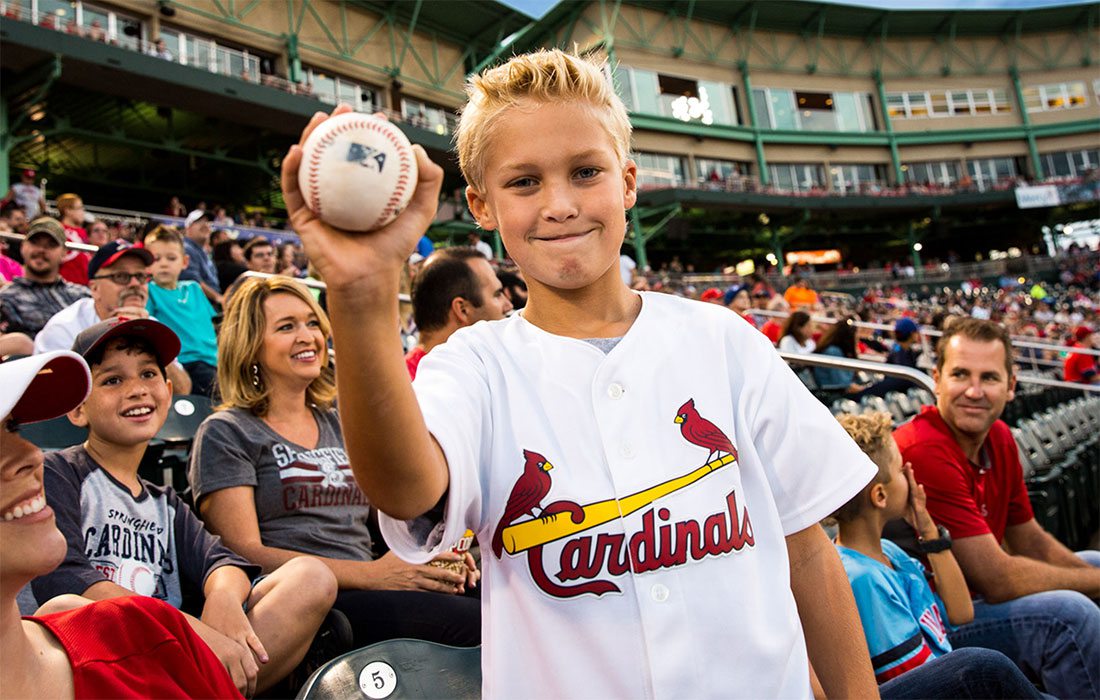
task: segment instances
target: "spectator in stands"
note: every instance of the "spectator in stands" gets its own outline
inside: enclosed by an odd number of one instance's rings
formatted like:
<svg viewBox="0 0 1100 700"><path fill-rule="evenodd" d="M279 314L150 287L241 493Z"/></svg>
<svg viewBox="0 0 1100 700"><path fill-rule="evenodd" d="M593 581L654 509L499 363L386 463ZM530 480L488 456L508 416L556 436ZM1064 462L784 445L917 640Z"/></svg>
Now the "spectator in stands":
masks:
<svg viewBox="0 0 1100 700"><path fill-rule="evenodd" d="M744 319L751 325L756 327L755 319L748 313L752 307L752 301L750 295L750 288L746 285L733 285L727 289L723 295L723 303L725 305Z"/></svg>
<svg viewBox="0 0 1100 700"><path fill-rule="evenodd" d="M491 266L474 248L448 248L433 253L424 264L417 276L412 289L413 316L419 332L419 343L407 353L405 358L410 377L415 378L418 366L425 355L437 346L442 344L457 330L483 320L503 319L513 308Z"/></svg>
<svg viewBox="0 0 1100 700"><path fill-rule="evenodd" d="M261 236L255 236L244 245L243 253L248 270L269 274L274 274L276 270L276 250L269 240Z"/></svg>
<svg viewBox="0 0 1100 700"><path fill-rule="evenodd" d="M87 233L84 227L86 214L82 199L77 195L69 193L60 195L56 202L60 221L64 228L67 241L71 243L87 243ZM63 257L60 272L65 279L78 284L87 285L89 280L88 271L89 255L76 249L71 249L66 251Z"/></svg>
<svg viewBox="0 0 1100 700"><path fill-rule="evenodd" d="M59 221L49 217L40 217L31 224L27 237L21 244L22 257L24 261L24 275L0 290L0 331L24 333L33 338L46 324L52 316L68 306L90 295L88 287L71 283L60 276L60 266L64 254L65 232ZM66 349L62 346L56 349Z"/></svg>
<svg viewBox="0 0 1100 700"><path fill-rule="evenodd" d="M248 269L245 263L242 245L238 240L228 239L217 244L213 251L213 259L217 272L220 289L228 290L237 278Z"/></svg>
<svg viewBox="0 0 1100 700"><path fill-rule="evenodd" d="M211 236L210 215L203 209L194 209L185 219L185 248L189 261L188 266L182 274L181 279L195 281L199 283L211 304L218 308L222 303L222 288L219 284L217 270L210 257L209 242Z"/></svg>
<svg viewBox="0 0 1100 700"><path fill-rule="evenodd" d="M923 346L919 326L914 320L908 317L901 317L895 323L894 331L895 341L886 359L887 363L918 369L918 364L923 350ZM887 377L861 392L856 396L870 395L883 397L888 393L894 391L904 392L913 384L909 381L899 377Z"/></svg>
<svg viewBox="0 0 1100 700"><path fill-rule="evenodd" d="M87 241L89 245L93 245L99 247L108 243L111 239L109 228L106 222L101 219L95 219L88 228L88 237Z"/></svg>
<svg viewBox="0 0 1100 700"><path fill-rule="evenodd" d="M620 254L619 261L620 274L623 281L627 286L632 288L635 280L635 276L637 272L637 263L627 254L624 252Z"/></svg>
<svg viewBox="0 0 1100 700"><path fill-rule="evenodd" d="M167 48L166 42L163 38L157 37L150 48L149 55L165 60L172 61L174 60L174 56L171 51Z"/></svg>
<svg viewBox="0 0 1100 700"><path fill-rule="evenodd" d="M298 278L302 276L302 272L297 264L298 260L299 249L297 245L289 241L278 246L277 250L275 268L275 273L291 277Z"/></svg>
<svg viewBox="0 0 1100 700"><path fill-rule="evenodd" d="M173 196L165 209L164 213L169 216L179 218L183 218L187 216L187 211L178 196Z"/></svg>
<svg viewBox="0 0 1100 700"><path fill-rule="evenodd" d="M213 219L213 224L217 226L234 226L235 222L233 218L229 216L225 207L219 206L215 208L215 215Z"/></svg>
<svg viewBox="0 0 1100 700"><path fill-rule="evenodd" d="M792 283L787 289L783 295L792 310L805 310L812 311L820 305L819 297L815 291L809 287L807 280L801 276L795 276Z"/></svg>
<svg viewBox="0 0 1100 700"><path fill-rule="evenodd" d="M849 316L839 319L833 323L817 343L814 352L840 358L858 359L856 318ZM855 383L855 371L838 368L814 366L812 370L816 383L821 389L842 391L846 394L854 394L867 388L863 385Z"/></svg>
<svg viewBox="0 0 1100 700"><path fill-rule="evenodd" d="M460 646L480 643L480 613L477 599L454 595L477 583L478 573L472 557L447 554L439 560L466 565L466 576L438 566L405 564L392 553L376 558L367 522L371 508L350 471L334 401L335 385L328 352L329 322L306 287L296 280L280 277L245 279L228 301L219 350L219 383L224 404L198 429L189 475L197 508L212 531L222 536L228 546L270 571L307 555L319 556L337 578L340 590L334 606L350 620L356 647L395 637L411 637Z"/></svg>
<svg viewBox="0 0 1100 700"><path fill-rule="evenodd" d="M11 228L9 224L6 220L0 219L0 287L1 289L16 278L24 275L23 267L20 262L7 255L11 248L8 240L1 235L4 233L12 233Z"/></svg>
<svg viewBox="0 0 1100 700"><path fill-rule="evenodd" d="M153 257L146 249L118 240L103 246L89 262L90 297L82 298L52 316L35 338L35 352L39 353L69 348L81 331L102 321L113 318L143 319L149 316L146 307L148 296L147 282L152 278L145 269L153 262ZM191 381L185 370L177 361L167 367L172 384L180 393L186 394L191 392Z"/></svg>
<svg viewBox="0 0 1100 700"><path fill-rule="evenodd" d="M778 346L780 351L797 354L810 354L814 352L816 345L813 339L815 325L808 312L797 310L791 312L783 325Z"/></svg>
<svg viewBox="0 0 1100 700"><path fill-rule="evenodd" d="M467 235L468 245L476 250L487 260L494 260L493 250L489 243L483 241L479 230L473 230Z"/></svg>
<svg viewBox="0 0 1100 700"><path fill-rule="evenodd" d="M831 516L838 524L836 545L854 594L882 697L943 697L1039 698L1039 693L1013 663L1000 652L982 649L951 649L945 620L955 627L973 619L973 608L963 576L950 551L951 540L942 534L927 512L924 490L915 482L910 464L905 464L891 435L892 419L888 413L839 416L840 424L879 468L874 480ZM924 566L892 542L882 538L883 527L888 521L903 518L922 535L920 543L933 573L929 577ZM929 586L928 579L935 581L936 593Z"/></svg>
<svg viewBox="0 0 1100 700"><path fill-rule="evenodd" d="M1100 383L1100 356L1087 354L1079 352L1070 352L1064 362L1063 376L1066 381L1087 384L1095 384ZM1080 325L1073 330L1074 345L1081 348L1095 350L1100 348L1100 334L1096 333L1090 326Z"/></svg>
<svg viewBox="0 0 1100 700"><path fill-rule="evenodd" d="M513 310L518 310L524 308L527 300L528 292L526 283L522 276L516 272L501 269L496 272L498 279L502 285L505 297L511 305Z"/></svg>
<svg viewBox="0 0 1100 700"><path fill-rule="evenodd" d="M46 205L43 191L35 182L36 172L31 169L25 169L20 174L20 181L12 184L9 190L2 199L14 201L23 213L27 220L32 220L46 213Z"/></svg>
<svg viewBox="0 0 1100 700"><path fill-rule="evenodd" d="M953 646L981 646L1002 651L1023 669L1041 680L1046 692L1061 698L1100 697L1100 611L1089 598L1100 599L1100 552L1073 553L1044 530L1034 519L1015 441L1007 425L998 420L1006 403L1014 397L1012 346L1006 331L994 322L964 318L947 326L938 344L935 373L937 402L894 433L904 459L912 463L916 479L926 489L928 510L935 521L951 531L954 552L971 590L976 594L974 622L949 634Z"/></svg>
<svg viewBox="0 0 1100 700"><path fill-rule="evenodd" d="M161 601L143 597L129 597L96 603L70 595L47 603L36 616L21 619L16 594L35 578L51 573L66 556L66 541L56 524L54 514L44 508L42 451L18 435L20 425L51 419L77 407L88 394L90 379L84 359L68 351L62 351L0 364L0 420L0 604L0 686L5 697L87 698L94 697L240 697L224 666L178 611Z"/></svg>
<svg viewBox="0 0 1100 700"><path fill-rule="evenodd" d="M180 609L187 593L201 594L201 619L188 617L192 627L225 665L238 688L248 697L275 684L301 661L335 596L335 580L325 566L313 558L302 558L253 582L260 570L232 552L206 531L198 519L170 487L157 486L138 476L138 469L148 443L164 424L169 408L171 384L163 371L178 353L179 341L167 326L148 319L130 320L110 319L84 330L75 341L72 349L83 356L91 370L92 388L84 404L69 412L69 420L90 430L86 443L49 454L46 459L45 496L69 545L64 562L52 573L36 578L31 585L38 600L71 593L95 600L141 595L162 599Z"/></svg>
<svg viewBox="0 0 1100 700"><path fill-rule="evenodd" d="M180 280L180 274L188 265L182 237L175 227L159 226L145 237L145 247L155 260L150 268L152 276L148 289L147 312L173 330L180 339L181 347L178 360L191 378L191 393L212 396L216 376L217 340L213 319L218 315L207 299L198 283L190 280Z"/></svg>
<svg viewBox="0 0 1100 700"><path fill-rule="evenodd" d="M699 298L700 301L707 303L712 303L720 305L724 305L724 293L718 288L712 287L703 291Z"/></svg>

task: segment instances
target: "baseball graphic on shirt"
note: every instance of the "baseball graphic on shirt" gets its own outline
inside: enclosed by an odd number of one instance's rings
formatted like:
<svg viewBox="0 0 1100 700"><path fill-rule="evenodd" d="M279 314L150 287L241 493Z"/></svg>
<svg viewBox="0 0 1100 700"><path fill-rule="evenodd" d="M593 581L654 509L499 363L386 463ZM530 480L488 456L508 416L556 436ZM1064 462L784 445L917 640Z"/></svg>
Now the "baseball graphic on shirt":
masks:
<svg viewBox="0 0 1100 700"><path fill-rule="evenodd" d="M416 185L418 173L415 155L408 139L400 129L384 119L361 113L350 112L331 117L319 125L305 141L299 172L299 186L308 207L321 219L332 226L351 232L368 232L383 227L394 219L408 204Z"/></svg>

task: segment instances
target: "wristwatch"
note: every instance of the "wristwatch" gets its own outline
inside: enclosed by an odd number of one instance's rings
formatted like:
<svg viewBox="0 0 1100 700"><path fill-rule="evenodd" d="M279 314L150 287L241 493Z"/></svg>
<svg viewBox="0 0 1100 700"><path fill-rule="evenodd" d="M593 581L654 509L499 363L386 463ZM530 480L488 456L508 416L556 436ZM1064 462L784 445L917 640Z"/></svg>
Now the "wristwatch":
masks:
<svg viewBox="0 0 1100 700"><path fill-rule="evenodd" d="M939 537L937 539L927 540L923 539L918 536L918 546L919 551L926 554L937 553L949 550L952 546L952 540L948 529L940 524L937 528Z"/></svg>

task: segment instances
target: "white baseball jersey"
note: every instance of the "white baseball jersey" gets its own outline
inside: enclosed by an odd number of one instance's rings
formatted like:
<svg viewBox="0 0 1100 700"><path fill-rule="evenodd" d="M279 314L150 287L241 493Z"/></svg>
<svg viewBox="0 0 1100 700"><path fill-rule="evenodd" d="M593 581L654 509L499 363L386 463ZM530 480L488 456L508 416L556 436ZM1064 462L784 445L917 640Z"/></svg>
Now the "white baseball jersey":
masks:
<svg viewBox="0 0 1100 700"><path fill-rule="evenodd" d="M551 335L517 316L461 330L423 359L414 385L428 426L442 447L449 463L450 487L442 523L380 519L383 535L397 554L411 562L425 562L459 540L468 526L478 534L484 560L482 680L486 697L560 698L811 697L803 632L790 586L785 538L826 517L869 482L877 470L824 407L810 395L761 334L727 308L645 292L641 313L622 341L607 354L586 341Z"/></svg>

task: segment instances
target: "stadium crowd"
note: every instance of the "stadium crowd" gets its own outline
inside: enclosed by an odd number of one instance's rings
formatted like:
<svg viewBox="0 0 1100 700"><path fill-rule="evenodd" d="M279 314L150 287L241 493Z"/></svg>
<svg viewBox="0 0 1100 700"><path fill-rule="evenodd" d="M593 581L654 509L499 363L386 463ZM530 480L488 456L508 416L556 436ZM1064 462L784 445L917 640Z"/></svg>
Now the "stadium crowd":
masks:
<svg viewBox="0 0 1100 700"><path fill-rule="evenodd" d="M523 449L526 464L492 540L469 552L450 549L467 537L460 515L482 507L480 501L485 474L456 472L440 485L437 465L484 447L460 431L482 417L475 394L483 384L519 403L531 386L504 376L511 370L549 390L572 379L549 370L551 360L581 372L634 354L625 332L562 337L531 329L529 294L547 294L537 246L517 245L531 279L473 235L470 246L433 251L424 238L399 272L410 303L351 296L358 272L325 246L353 245L308 213L288 177L300 148L284 163L284 190L295 230L314 244L329 287L323 296L299 280L311 267L302 250L255 238L243 244L225 234L223 213L196 207L178 228L158 222L126 231L89 220L79 195L59 195L56 218L45 216L42 194L9 202L0 227L25 235L8 241L0 300L0 382L4 383L0 505L3 653L32 662L3 665L2 687L29 689L40 669L61 669L52 696L110 693L125 679L144 695L293 695L311 672L343 651L399 636L473 647L486 632L485 675L503 695L533 679L576 692L553 668L495 666L505 636L524 649L538 647L503 610L541 609L570 587L536 577L547 596L525 600L496 581L496 614L480 596L481 565L503 578L500 531L541 508L550 483L551 460ZM993 287L972 283L909 295L887 288L871 288L860 298L822 294L797 277L782 291L758 275L699 290L682 280L651 280L620 257L619 275L610 274L619 246L594 251L602 289L635 310L632 320L656 349L674 322L703 337L670 381L692 374L694 359L736 374L742 361L762 371L739 379L756 415L739 418L738 448L700 412L725 420L702 393L683 405L674 420L685 439L722 467L737 459L736 493L751 493L755 525L728 534L759 549L786 546L791 561L765 560L753 574L793 589L774 606L793 624L784 634L813 681L764 672L768 690L866 691L876 680L884 697L1100 697L1100 552L1073 552L1036 522L1013 435L1000 419L1022 371L1052 363L1066 380L1096 384L1100 279L1097 251L1075 249L1061 259L1058 282L1012 281ZM833 418L787 370L772 349L852 358L873 355L928 371L937 382L934 401L901 427L885 414ZM538 97L569 130L547 129L553 153L587 145L610 154L630 135L562 98L623 109L601 91L598 67L557 51L525 59L593 81L589 90ZM216 407L193 435L185 494L140 476L142 459L172 410L172 394L205 395ZM403 505L390 486L364 483L362 456L405 452L428 476L408 480L418 505ZM18 425L62 416L88 432L85 441L45 455L18 436ZM554 347L553 359L528 349L523 366L475 376L475 343ZM747 586L738 559L693 550L692 585ZM891 382L834 369L803 376L805 382L855 397L889 393ZM386 429L415 402L407 381L412 376L434 439L415 445ZM392 231L420 236L430 218L432 170L423 162L417 200ZM483 226L515 225L523 205L496 212L493 198L470 200ZM827 569L818 521L829 514L836 522L840 568ZM498 129L527 133L550 117L505 111ZM711 610L712 621L692 618L704 638L726 639L728 624ZM483 186L469 162L491 158L458 143L471 188ZM484 435L518 455L517 430L501 428ZM827 489L831 498L805 506L783 498ZM400 310L352 317L353 300ZM707 354L728 341L740 349L737 362ZM1051 348L1024 346L1014 355L1012 335L1050 342ZM900 518L909 530L896 544L882 532ZM341 427L341 410L378 420ZM531 419L572 427L573 412ZM401 332L407 376L392 361ZM340 373L332 341L355 370ZM507 84L502 72L497 89L524 92L529 84ZM833 630L861 624L864 640ZM547 615L530 627L567 628ZM388 405L371 404L375 378ZM157 685L182 675L197 686ZM621 200L602 212L621 222ZM620 400L624 387L611 383L607 401ZM762 495L773 478L785 493ZM513 421L526 410L492 414ZM655 674L668 660L649 659Z"/></svg>

